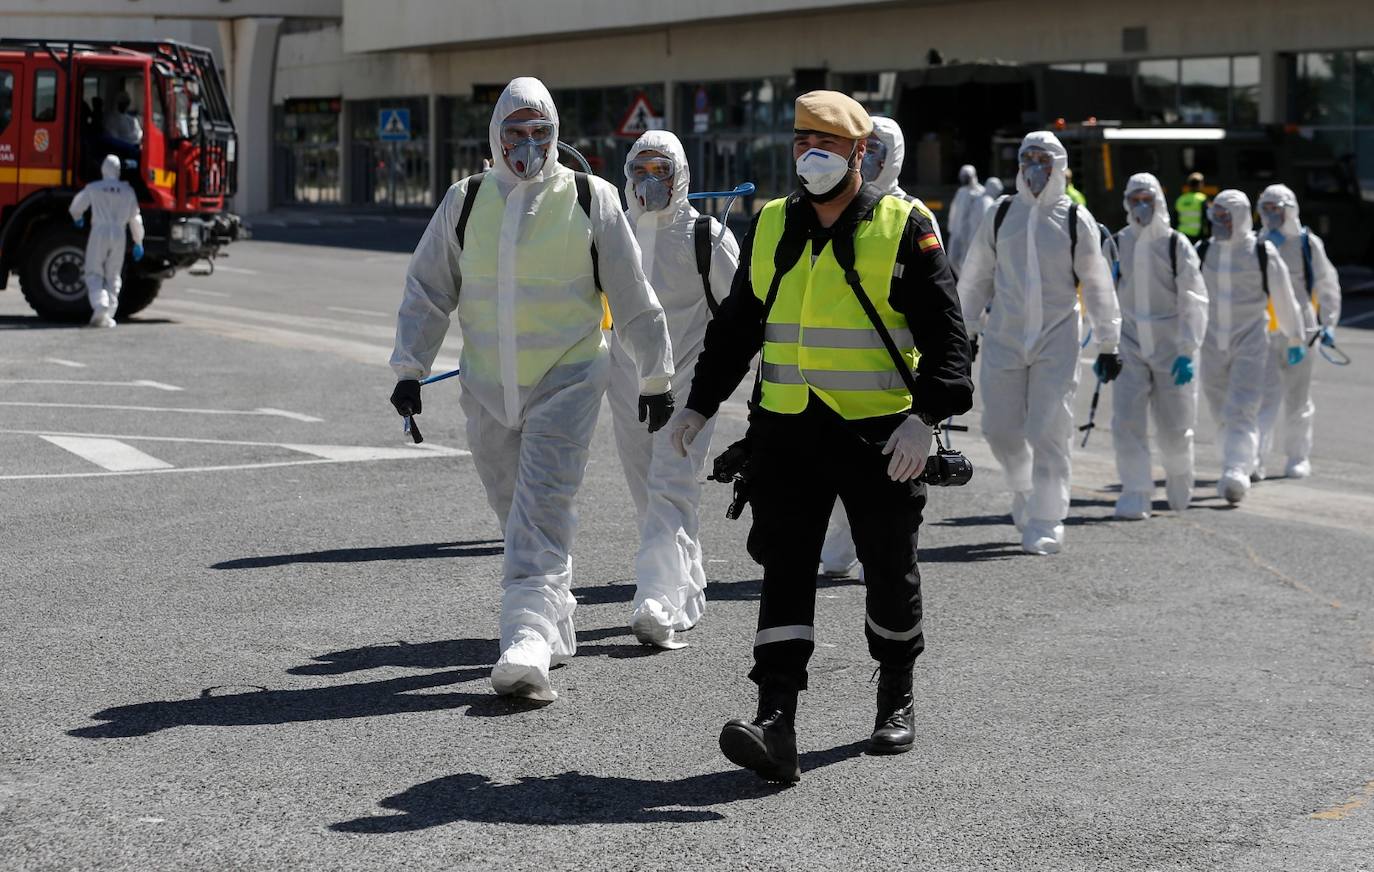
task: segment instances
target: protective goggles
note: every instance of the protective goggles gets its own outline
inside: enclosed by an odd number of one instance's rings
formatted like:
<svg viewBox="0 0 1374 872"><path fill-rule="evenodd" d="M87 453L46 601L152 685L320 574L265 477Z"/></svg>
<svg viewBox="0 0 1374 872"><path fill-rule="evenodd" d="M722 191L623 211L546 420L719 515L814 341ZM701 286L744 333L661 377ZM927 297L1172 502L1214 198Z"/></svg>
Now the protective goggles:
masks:
<svg viewBox="0 0 1374 872"><path fill-rule="evenodd" d="M632 179L640 179L649 177L662 181L666 181L674 175L676 167L674 161L667 157L637 157L627 162L626 167L627 176Z"/></svg>
<svg viewBox="0 0 1374 872"><path fill-rule="evenodd" d="M506 146L514 146L531 141L536 145L546 145L554 139L555 125L551 121L536 119L530 120L507 120L502 122L500 137L502 144Z"/></svg>
<svg viewBox="0 0 1374 872"><path fill-rule="evenodd" d="M1035 149L1029 149L1021 153L1019 157L1019 165L1026 166L1042 165L1048 168L1052 168L1054 161L1054 157L1050 152L1037 148Z"/></svg>
<svg viewBox="0 0 1374 872"><path fill-rule="evenodd" d="M887 147L881 140L875 136L867 138L865 156L877 161L882 162L886 160L887 154Z"/></svg>
<svg viewBox="0 0 1374 872"><path fill-rule="evenodd" d="M1215 205L1208 210L1208 219L1214 223L1219 223L1229 225L1232 223L1232 217L1229 209Z"/></svg>
<svg viewBox="0 0 1374 872"><path fill-rule="evenodd" d="M1260 210L1262 213L1279 216L1283 214L1285 209L1288 204L1277 201L1267 201L1260 204Z"/></svg>
<svg viewBox="0 0 1374 872"><path fill-rule="evenodd" d="M1154 205L1155 201L1153 193L1148 190L1136 190L1127 195L1127 202L1131 205Z"/></svg>

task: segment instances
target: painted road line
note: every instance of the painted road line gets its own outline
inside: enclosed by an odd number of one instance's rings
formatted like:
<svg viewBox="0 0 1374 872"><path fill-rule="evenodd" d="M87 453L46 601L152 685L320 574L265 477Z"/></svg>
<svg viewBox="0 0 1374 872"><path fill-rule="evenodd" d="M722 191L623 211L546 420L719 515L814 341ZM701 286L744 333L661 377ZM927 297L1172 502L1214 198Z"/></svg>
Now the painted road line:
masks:
<svg viewBox="0 0 1374 872"><path fill-rule="evenodd" d="M196 288L185 288L181 289L186 293L205 296L226 298L232 296L224 292L205 290Z"/></svg>
<svg viewBox="0 0 1374 872"><path fill-rule="evenodd" d="M348 314L352 314L388 318L394 317L394 313L390 313L372 310L357 309L345 307L327 306L327 310Z"/></svg>
<svg viewBox="0 0 1374 872"><path fill-rule="evenodd" d="M45 436L39 437L110 472L126 472L174 468L171 464L149 455L121 441L115 439L65 436Z"/></svg>
<svg viewBox="0 0 1374 872"><path fill-rule="evenodd" d="M56 408L114 410L127 411L180 413L189 414L261 416L280 417L310 423L324 422L322 418L277 409L265 408L250 410L235 410L137 406L108 404L89 404L34 402L0 401L0 406Z"/></svg>
<svg viewBox="0 0 1374 872"><path fill-rule="evenodd" d="M419 445L404 441L400 446L382 448L271 442L265 441L216 439L199 437L179 437L100 433L87 433L41 429L0 428L0 435L22 435L59 436L132 441L164 442L198 444L282 448L308 453L320 458L343 459L346 452L358 450L386 452L385 460L418 453L456 457L467 456L470 452L437 444L429 441Z"/></svg>
<svg viewBox="0 0 1374 872"><path fill-rule="evenodd" d="M219 264L217 264L214 269L234 274L251 275L258 275L259 271L251 269L235 267Z"/></svg>
<svg viewBox="0 0 1374 872"><path fill-rule="evenodd" d="M241 321L259 322L289 329L338 332L348 335L390 340L394 340L394 328L389 325L363 323L356 321L297 314L186 300L159 300L159 304L182 312L235 319Z"/></svg>
<svg viewBox="0 0 1374 872"><path fill-rule="evenodd" d="M183 388L165 383L149 380L121 381L107 381L64 379L0 379L0 383L19 384L68 385L82 385L112 387L143 387L175 392L184 390Z"/></svg>
<svg viewBox="0 0 1374 872"><path fill-rule="evenodd" d="M85 368L86 364L62 358L48 357L45 361L71 368Z"/></svg>

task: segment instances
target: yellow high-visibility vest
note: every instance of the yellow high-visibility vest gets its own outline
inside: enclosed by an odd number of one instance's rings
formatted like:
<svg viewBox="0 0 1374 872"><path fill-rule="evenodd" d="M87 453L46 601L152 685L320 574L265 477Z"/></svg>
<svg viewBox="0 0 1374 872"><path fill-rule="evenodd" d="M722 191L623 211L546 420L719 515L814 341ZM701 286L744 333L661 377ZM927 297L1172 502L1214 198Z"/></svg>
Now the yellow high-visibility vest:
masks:
<svg viewBox="0 0 1374 872"><path fill-rule="evenodd" d="M811 257L810 246L782 278L765 326L761 380L761 406L779 414L796 414L805 410L811 392L846 420L853 420L901 413L910 410L913 400L880 335L857 299L827 242L819 256ZM897 197L884 196L875 206L871 220L860 221L854 236L855 266L865 293L912 371L920 357L905 316L891 307L888 300L901 239L913 205ZM774 277L774 252L783 239L787 200L777 199L764 206L755 229L750 269L754 294L765 302ZM929 245L939 245L932 232Z"/></svg>

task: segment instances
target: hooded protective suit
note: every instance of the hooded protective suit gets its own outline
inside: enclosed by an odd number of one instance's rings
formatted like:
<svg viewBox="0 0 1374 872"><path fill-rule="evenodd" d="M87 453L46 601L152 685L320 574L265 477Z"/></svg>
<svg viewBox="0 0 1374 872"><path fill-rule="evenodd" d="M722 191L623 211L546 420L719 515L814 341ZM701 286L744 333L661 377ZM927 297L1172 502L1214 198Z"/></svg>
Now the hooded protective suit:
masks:
<svg viewBox="0 0 1374 872"><path fill-rule="evenodd" d="M708 422L684 459L673 448L667 428L650 435L638 419L639 371L619 337L619 324L612 342L612 369L609 396L617 447L639 518L640 546L635 563L637 586L631 625L646 641L670 647L673 633L690 628L700 619L705 605L705 577L698 533L701 480L715 419ZM672 159L675 166L667 207L647 212L636 195L633 179L626 182L625 192L644 270L665 311L674 357L673 394L686 397L711 314L695 253L694 225L699 214L687 200L690 177L685 151L674 133L650 130L637 140L627 156L627 164L645 151L656 151ZM729 229L716 245L722 226L710 218L710 235L713 245L710 269L711 294L719 302L727 295L739 260L738 244Z"/></svg>
<svg viewBox="0 0 1374 872"><path fill-rule="evenodd" d="M1042 149L1054 157L1048 180L1038 197L1032 194L1021 169L1000 230L996 229L995 210L983 221L969 251L958 284L964 321L971 334L979 331L984 310L990 307L980 346L984 433L1014 492L1013 516L1023 533L1023 547L1041 554L1058 550L1069 505L1073 400L1077 388L1080 339L1079 289L1075 289L1074 272L1081 283L1081 295L1100 353L1115 353L1119 341L1121 317L1108 265L1102 253L1097 223L1085 208L1078 207L1077 249L1073 249L1067 224L1072 203L1064 193L1067 150L1051 132L1027 134L1020 150Z"/></svg>
<svg viewBox="0 0 1374 872"><path fill-rule="evenodd" d="M984 186L984 192L981 201L981 205L984 215L987 211L992 209L1004 192L1004 186L1000 178L994 176L988 179Z"/></svg>
<svg viewBox="0 0 1374 872"><path fill-rule="evenodd" d="M1286 471L1290 477L1304 477L1309 474L1315 409L1311 396L1311 381L1314 356L1308 353L1299 364L1290 366L1287 361L1287 340L1271 320L1269 334L1270 346L1265 375L1265 391L1259 415L1260 439L1257 473L1262 477L1265 456L1270 452L1281 406L1284 412ZM1304 329L1308 333L1321 328L1334 329L1339 321L1341 305L1341 291L1338 274L1326 253L1323 239L1307 230L1310 255L1311 288L1306 287L1303 244L1299 207L1294 191L1282 184L1267 187L1259 199L1260 206L1271 203L1283 208L1283 225L1278 233L1261 232L1261 236L1274 244L1288 269L1304 318Z"/></svg>
<svg viewBox="0 0 1374 872"><path fill-rule="evenodd" d="M970 165L963 165L959 172L961 185L951 200L946 231L948 242L946 248L952 268L959 272L980 226L984 209L981 205L985 188L979 183L975 168Z"/></svg>
<svg viewBox="0 0 1374 872"><path fill-rule="evenodd" d="M1264 388L1263 379L1268 348L1267 307L1271 303L1288 346L1302 346L1302 316L1292 290L1289 271L1272 244L1257 237L1252 229L1251 204L1245 193L1232 189L1218 193L1213 207L1227 210L1232 220L1232 236L1220 239L1216 221L1203 260L1202 272L1208 289L1209 313L1201 363L1203 390L1220 430L1219 444L1223 473L1218 485L1219 493L1230 502L1240 502L1249 488L1249 474L1255 463L1259 443L1258 416ZM1268 295L1265 289L1257 250L1262 245L1267 252Z"/></svg>
<svg viewBox="0 0 1374 872"><path fill-rule="evenodd" d="M1171 229L1167 202L1157 177L1144 172L1129 178L1123 200L1129 221L1117 236L1120 276L1117 290L1122 314L1122 372L1113 386L1112 435L1123 494L1118 501L1118 516L1137 518L1149 514L1154 488L1148 439L1149 416L1153 412L1170 505L1176 512L1189 506L1194 479L1194 431L1197 409L1197 382L1191 378L1183 385L1176 384L1175 366L1180 356L1196 362L1206 328L1207 295L1197 254L1187 238ZM1155 198L1151 220L1143 227L1131 213L1130 197L1145 190Z"/></svg>
<svg viewBox="0 0 1374 872"><path fill-rule="evenodd" d="M121 161L114 155L107 155L101 166L102 180L86 185L73 199L69 211L73 219L79 220L89 208L92 214L89 236L85 253L85 276L93 324L113 317L118 307L125 253L125 233L126 227L136 247L141 245L144 238L144 229L136 195L130 185L120 179Z"/></svg>
<svg viewBox="0 0 1374 872"><path fill-rule="evenodd" d="M870 182L884 194L894 196L914 203L917 209L929 218L937 238L943 242L937 220L924 202L904 191L898 184L904 161L904 136L898 123L889 117L871 115L874 126L874 136L881 142L885 153L880 171ZM847 513L838 501L832 513L822 551L822 572L831 577L843 577L852 573L858 564L858 560Z"/></svg>
<svg viewBox="0 0 1374 872"><path fill-rule="evenodd" d="M497 691L547 699L556 697L548 682L549 657L566 658L575 653L571 549L575 526L573 501L584 474L591 438L611 368L589 246L596 242L600 276L621 340L636 361L640 391L647 395L667 391L673 371L666 318L642 270L640 252L612 185L590 177L591 218L578 205L573 172L557 163L557 111L545 86L535 78L517 78L508 85L495 106L489 132L493 163L474 200L461 245L455 231L472 176L450 187L412 257L400 306L392 368L399 379L417 379L428 373L456 309L462 334L461 397L474 464L505 535L500 658L491 678ZM530 179L519 179L502 156L501 123L517 110L534 109L555 124L545 163Z"/></svg>

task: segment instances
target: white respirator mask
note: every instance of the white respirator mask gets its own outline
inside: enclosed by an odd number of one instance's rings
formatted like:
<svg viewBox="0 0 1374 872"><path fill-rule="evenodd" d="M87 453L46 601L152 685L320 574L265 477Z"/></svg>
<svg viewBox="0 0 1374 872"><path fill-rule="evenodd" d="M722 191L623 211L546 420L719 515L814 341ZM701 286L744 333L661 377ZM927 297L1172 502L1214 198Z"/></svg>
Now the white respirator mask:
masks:
<svg viewBox="0 0 1374 872"><path fill-rule="evenodd" d="M811 200L818 202L824 202L838 196L850 170L854 152L847 158L822 149L810 148L796 159L796 172Z"/></svg>

